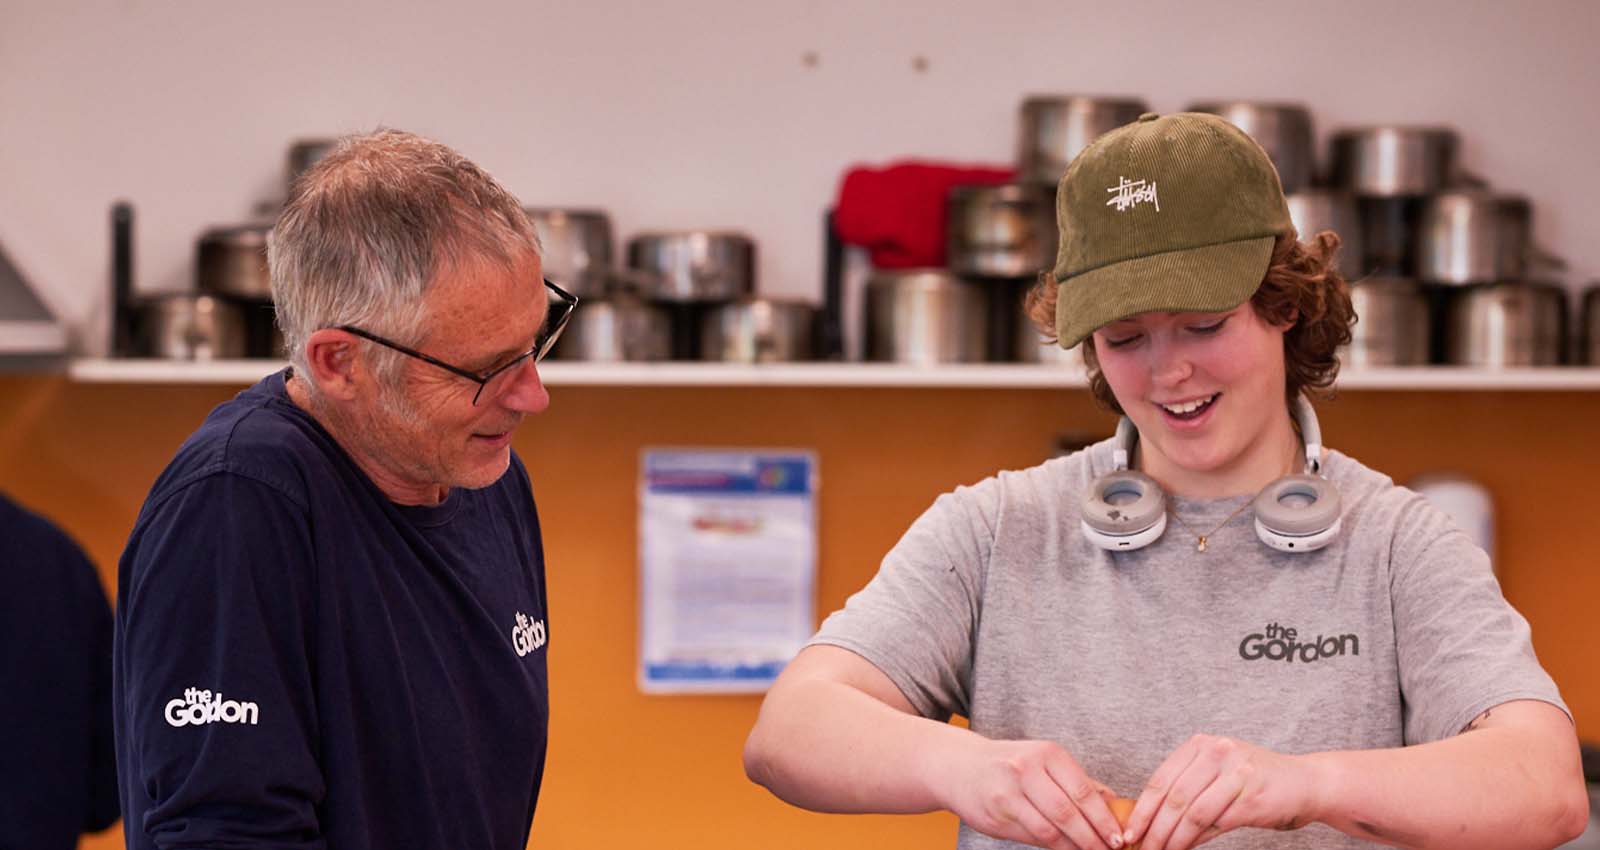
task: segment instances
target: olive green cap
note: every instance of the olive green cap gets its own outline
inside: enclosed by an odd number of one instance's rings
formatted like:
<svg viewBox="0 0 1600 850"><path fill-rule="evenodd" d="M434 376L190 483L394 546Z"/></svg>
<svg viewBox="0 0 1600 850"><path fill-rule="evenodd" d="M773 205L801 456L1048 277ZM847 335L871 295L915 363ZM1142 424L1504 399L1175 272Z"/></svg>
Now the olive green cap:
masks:
<svg viewBox="0 0 1600 850"><path fill-rule="evenodd" d="M1213 115L1186 112L1163 117L1148 112L1136 121L1104 134L1071 161L1057 189L1057 216L1060 238L1054 275L1059 285L1056 325L1060 346L1070 349L1105 324L1145 312L1218 312L1231 310L1249 298L1263 281L1277 237L1293 229L1277 172L1263 149L1240 129Z"/></svg>

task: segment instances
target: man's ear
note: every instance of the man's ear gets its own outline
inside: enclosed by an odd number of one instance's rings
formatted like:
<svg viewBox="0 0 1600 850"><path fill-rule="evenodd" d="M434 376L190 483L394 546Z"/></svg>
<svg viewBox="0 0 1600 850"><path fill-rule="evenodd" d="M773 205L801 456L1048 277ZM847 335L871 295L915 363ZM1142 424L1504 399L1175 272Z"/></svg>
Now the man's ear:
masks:
<svg viewBox="0 0 1600 850"><path fill-rule="evenodd" d="M365 377L364 364L358 354L358 340L347 332L332 328L326 328L315 331L306 339L305 353L310 372L319 393L345 401L351 400L356 394L357 373Z"/></svg>

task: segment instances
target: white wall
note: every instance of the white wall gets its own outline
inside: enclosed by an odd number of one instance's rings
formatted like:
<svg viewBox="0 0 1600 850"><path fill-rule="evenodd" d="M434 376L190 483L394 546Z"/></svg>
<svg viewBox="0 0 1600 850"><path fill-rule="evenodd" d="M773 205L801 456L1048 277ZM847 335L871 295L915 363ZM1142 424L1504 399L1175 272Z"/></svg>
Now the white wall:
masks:
<svg viewBox="0 0 1600 850"><path fill-rule="evenodd" d="M485 166L528 205L593 205L609 210L621 236L652 227L741 227L759 240L762 291L818 297L821 215L845 167L906 156L1005 163L1013 159L1018 104L1028 93L1138 94L1162 112L1213 96L1297 100L1312 106L1320 135L1339 125L1381 122L1448 122L1463 132L1465 166L1534 200L1537 237L1573 264L1573 284L1599 276L1600 110L1595 107L1600 4L1584 0L1530 2L1196 2L1021 0L886 2L719 0L631 4L614 0L406 2L306 0L0 0L0 241L58 315L89 328L90 350L102 349L109 276L108 205L127 197L139 211L136 286L142 292L189 286L194 238L208 226L245 219L256 202L279 193L287 147L294 138L394 125L445 140Z"/></svg>

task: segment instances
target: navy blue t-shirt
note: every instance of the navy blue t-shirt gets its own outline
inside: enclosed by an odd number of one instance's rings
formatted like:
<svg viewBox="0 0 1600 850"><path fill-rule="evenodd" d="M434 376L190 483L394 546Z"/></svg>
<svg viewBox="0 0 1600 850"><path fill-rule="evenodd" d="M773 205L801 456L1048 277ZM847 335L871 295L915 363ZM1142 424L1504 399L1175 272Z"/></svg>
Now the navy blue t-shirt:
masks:
<svg viewBox="0 0 1600 850"><path fill-rule="evenodd" d="M113 689L119 773L128 847L332 848L339 850L406 848L521 850L526 845L545 761L548 712L546 652L549 631L540 530L526 472L516 456L501 480L482 490L453 489L439 506L399 506L389 501L313 418L289 401L281 371L215 409L159 477L141 511L120 564Z"/></svg>
<svg viewBox="0 0 1600 850"><path fill-rule="evenodd" d="M104 829L115 821L118 813L112 732L111 689L112 613L94 567L75 543L51 523L0 496L0 849L73 850L82 832Z"/></svg>

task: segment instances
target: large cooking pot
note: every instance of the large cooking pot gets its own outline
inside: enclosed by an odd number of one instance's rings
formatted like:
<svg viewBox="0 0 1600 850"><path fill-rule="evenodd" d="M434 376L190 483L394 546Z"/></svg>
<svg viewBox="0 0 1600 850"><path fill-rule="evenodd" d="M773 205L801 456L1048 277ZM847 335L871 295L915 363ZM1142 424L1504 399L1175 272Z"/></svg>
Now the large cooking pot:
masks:
<svg viewBox="0 0 1600 850"><path fill-rule="evenodd" d="M640 233L628 241L628 266L656 275L658 288L647 294L655 300L682 302L723 301L754 293L756 244L749 236L733 232L692 230L686 231Z"/></svg>
<svg viewBox="0 0 1600 850"><path fill-rule="evenodd" d="M700 339L701 359L711 361L759 363L808 360L813 358L817 308L807 302L755 297L747 297L710 308L703 318Z"/></svg>
<svg viewBox="0 0 1600 850"><path fill-rule="evenodd" d="M867 280L865 312L867 359L927 365L942 363L983 361L986 353L986 300L980 287L944 270L877 271Z"/></svg>
<svg viewBox="0 0 1600 850"><path fill-rule="evenodd" d="M1291 193L1311 185L1314 174L1314 159L1311 115L1305 107L1293 104L1226 101L1193 104L1188 110L1216 115L1240 128L1264 149L1277 169L1284 193Z"/></svg>
<svg viewBox="0 0 1600 850"><path fill-rule="evenodd" d="M1580 362L1600 367L1600 284L1589 287L1584 293L1582 300L1582 317Z"/></svg>
<svg viewBox="0 0 1600 850"><path fill-rule="evenodd" d="M1426 365L1429 360L1431 345L1429 300L1416 281L1402 278L1375 277L1353 282L1350 287L1352 304L1358 320L1352 329L1352 340L1341 354L1342 363L1358 368Z"/></svg>
<svg viewBox="0 0 1600 850"><path fill-rule="evenodd" d="M1335 266L1348 278L1355 278L1363 274L1365 253L1362 224L1355 197L1346 192L1322 188L1304 188L1286 196L1290 217L1301 241L1310 242L1318 233L1331 230L1340 237L1341 245L1337 252Z"/></svg>
<svg viewBox="0 0 1600 850"><path fill-rule="evenodd" d="M1418 262L1420 278L1431 283L1452 284L1486 283L1526 279L1531 242L1531 207L1527 199L1521 196L1496 194L1480 189L1460 189L1429 197L1422 214Z"/></svg>
<svg viewBox="0 0 1600 850"><path fill-rule="evenodd" d="M672 347L670 319L664 309L629 294L619 293L607 296L585 297L580 309L576 310L551 353L559 359L605 362L634 361L663 361L669 359Z"/></svg>
<svg viewBox="0 0 1600 850"><path fill-rule="evenodd" d="M196 256L197 287L201 292L249 299L270 299L272 294L266 252L267 240L272 224L267 222L255 222L239 225L218 227L205 231L197 241Z"/></svg>
<svg viewBox="0 0 1600 850"><path fill-rule="evenodd" d="M1455 182L1458 138L1454 130L1444 127L1402 126L1393 125L1339 130L1332 137L1332 184L1360 195L1382 197L1421 196L1441 191Z"/></svg>
<svg viewBox="0 0 1600 850"><path fill-rule="evenodd" d="M181 360L208 360L242 358L247 355L247 333L245 312L237 305L225 299L203 294L173 293L140 299L133 309L133 336L135 353L139 356Z"/></svg>
<svg viewBox="0 0 1600 850"><path fill-rule="evenodd" d="M526 213L541 238L543 275L584 299L605 294L613 262L613 238L609 217L604 211L588 209L526 208Z"/></svg>
<svg viewBox="0 0 1600 850"><path fill-rule="evenodd" d="M1470 285L1449 292L1446 310L1445 339L1446 360L1453 364L1486 367L1543 366L1561 364L1566 337L1566 294L1562 288L1551 284L1514 282Z"/></svg>
<svg viewBox="0 0 1600 850"><path fill-rule="evenodd" d="M1061 96L1036 96L1027 98L1022 105L1019 141L1019 179L1055 186L1071 160L1100 135L1135 120L1149 109L1142 100L1130 98L1108 98L1065 95Z"/></svg>
<svg viewBox="0 0 1600 850"><path fill-rule="evenodd" d="M1050 187L1033 183L1015 183L989 186L957 186L947 196L947 266L957 273L990 277L1031 278L1055 265L1058 237L1054 209L1055 193Z"/></svg>

